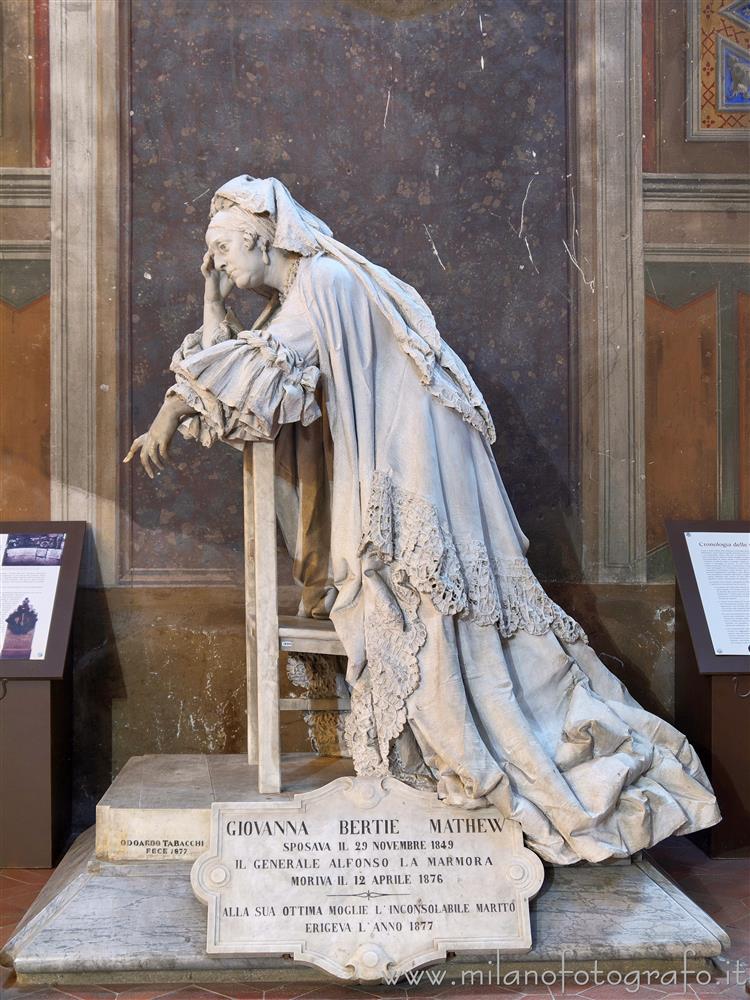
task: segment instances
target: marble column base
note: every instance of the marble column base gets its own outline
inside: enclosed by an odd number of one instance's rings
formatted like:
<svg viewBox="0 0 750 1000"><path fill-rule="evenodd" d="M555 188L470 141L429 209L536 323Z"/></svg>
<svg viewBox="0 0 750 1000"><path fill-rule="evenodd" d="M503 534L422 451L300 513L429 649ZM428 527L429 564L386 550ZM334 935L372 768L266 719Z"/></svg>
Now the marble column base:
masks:
<svg viewBox="0 0 750 1000"><path fill-rule="evenodd" d="M331 981L324 973L283 957L225 957L206 954L206 909L193 894L190 882L191 860L106 860L103 844L115 842L90 828L74 844L0 955L1 964L13 966L20 983L126 982L303 979ZM545 883L530 908L534 946L530 952L508 955L451 955L447 979L460 977L462 970L494 969L501 974L513 969L559 972L562 954L568 971L592 968L662 972L671 969L693 973L709 968L730 942L725 932L647 859L627 864L545 868ZM105 800L123 810L134 810L143 802L149 767L164 782L165 758L140 758L138 781L115 782ZM309 771L331 781L336 766L310 756ZM305 761L297 760L294 784L307 785ZM203 811L207 804L193 800L190 807ZM185 758L188 774L198 760ZM157 796L143 808L161 806ZM133 813L126 820L137 825L138 817ZM167 819L170 832L175 822L173 815ZM172 810L174 794L165 800ZM193 813L189 822L203 821ZM153 814L143 820L153 824Z"/></svg>

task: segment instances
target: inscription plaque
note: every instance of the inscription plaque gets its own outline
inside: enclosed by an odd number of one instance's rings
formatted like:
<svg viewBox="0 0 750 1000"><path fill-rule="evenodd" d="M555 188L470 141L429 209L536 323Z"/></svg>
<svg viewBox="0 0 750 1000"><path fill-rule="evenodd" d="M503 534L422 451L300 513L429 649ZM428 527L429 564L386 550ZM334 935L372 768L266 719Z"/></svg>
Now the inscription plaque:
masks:
<svg viewBox="0 0 750 1000"><path fill-rule="evenodd" d="M291 954L295 960L318 966L339 978L369 980L396 977L422 965L445 958L448 950L467 952L521 951L532 947L528 901L543 884L543 867L537 855L524 847L520 824L504 819L494 807L467 811L442 804L434 793L416 790L391 777L345 777L292 799L259 803L213 803L209 849L192 867L192 889L208 907L207 952L226 954Z"/></svg>

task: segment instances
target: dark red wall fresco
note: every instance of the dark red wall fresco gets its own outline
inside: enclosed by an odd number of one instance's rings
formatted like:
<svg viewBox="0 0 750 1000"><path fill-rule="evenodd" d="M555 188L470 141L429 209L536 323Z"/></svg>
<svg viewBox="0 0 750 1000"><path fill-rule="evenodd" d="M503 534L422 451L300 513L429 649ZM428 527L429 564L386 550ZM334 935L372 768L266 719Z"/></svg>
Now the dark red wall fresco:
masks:
<svg viewBox="0 0 750 1000"><path fill-rule="evenodd" d="M132 95L129 110L132 156L130 375L134 432L145 429L169 384L168 364L174 349L199 323L203 284L199 273L210 194L221 182L241 172L281 178L299 200L329 222L336 236L418 287L435 313L444 338L464 357L487 399L498 427L497 459L524 529L532 538L532 563L546 577L574 574L564 522L572 501L569 465L569 352L565 210L566 144L563 0L242 0L133 0L131 12ZM241 511L240 456L224 447L205 451L180 441L174 448L176 465L155 484L136 473L124 502L132 509L132 564L141 568L241 569ZM236 307L245 318L251 311L239 299Z"/></svg>

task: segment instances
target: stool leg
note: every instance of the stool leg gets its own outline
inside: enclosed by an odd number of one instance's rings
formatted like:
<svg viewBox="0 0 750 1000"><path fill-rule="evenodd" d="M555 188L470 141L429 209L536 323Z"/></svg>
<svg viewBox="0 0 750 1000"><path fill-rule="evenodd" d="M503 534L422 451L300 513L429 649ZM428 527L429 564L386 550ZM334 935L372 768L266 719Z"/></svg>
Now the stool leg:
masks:
<svg viewBox="0 0 750 1000"><path fill-rule="evenodd" d="M243 456L244 539L245 628L247 724L247 752L249 765L258 765L258 696L257 673L256 617L255 556L253 464L253 442L245 442Z"/></svg>
<svg viewBox="0 0 750 1000"><path fill-rule="evenodd" d="M279 682L278 671L279 656L275 494L274 489L274 444L267 442L256 442L253 447L254 518L255 553L255 595L257 652L258 758L258 788L261 793L278 793L281 787L280 776Z"/></svg>

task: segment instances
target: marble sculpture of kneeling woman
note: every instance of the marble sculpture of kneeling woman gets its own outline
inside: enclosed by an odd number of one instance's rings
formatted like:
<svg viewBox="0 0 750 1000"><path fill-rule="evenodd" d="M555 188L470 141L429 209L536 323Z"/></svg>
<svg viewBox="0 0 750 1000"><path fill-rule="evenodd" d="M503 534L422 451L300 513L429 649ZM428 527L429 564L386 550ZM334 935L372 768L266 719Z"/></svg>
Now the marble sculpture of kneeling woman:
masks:
<svg viewBox="0 0 750 1000"><path fill-rule="evenodd" d="M171 362L176 379L150 429L132 444L149 476L163 467L175 429L205 445L276 439L278 453L296 466L281 490L294 513L283 526L303 585L303 613L331 618L347 653L352 700L346 735L358 774L392 773L406 781L432 785L447 802L469 808L492 804L522 825L527 844L546 860L563 864L628 856L667 837L711 826L720 819L712 789L694 749L674 727L643 709L589 647L583 629L547 596L526 562L527 541L518 525L491 452L495 432L487 406L463 363L441 338L429 309L415 290L333 238L328 226L297 204L280 181L239 176L222 186L213 197L203 272L207 282L203 326L185 339ZM271 300L252 330L245 330L223 302L231 288L258 290Z"/></svg>

